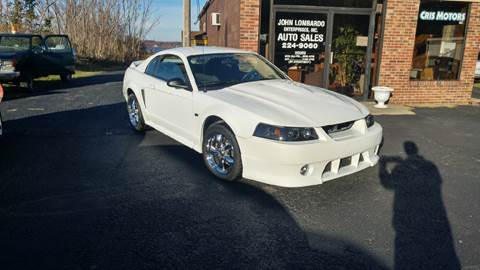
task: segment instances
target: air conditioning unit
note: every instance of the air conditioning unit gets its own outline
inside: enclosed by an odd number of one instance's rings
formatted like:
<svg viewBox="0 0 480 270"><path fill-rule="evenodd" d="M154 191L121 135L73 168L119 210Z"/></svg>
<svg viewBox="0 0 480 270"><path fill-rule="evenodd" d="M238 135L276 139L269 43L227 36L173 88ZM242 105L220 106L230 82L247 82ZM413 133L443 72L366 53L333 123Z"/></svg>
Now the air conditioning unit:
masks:
<svg viewBox="0 0 480 270"><path fill-rule="evenodd" d="M211 13L212 21L212 25L215 26L220 26L221 24L220 15L222 14L218 13Z"/></svg>

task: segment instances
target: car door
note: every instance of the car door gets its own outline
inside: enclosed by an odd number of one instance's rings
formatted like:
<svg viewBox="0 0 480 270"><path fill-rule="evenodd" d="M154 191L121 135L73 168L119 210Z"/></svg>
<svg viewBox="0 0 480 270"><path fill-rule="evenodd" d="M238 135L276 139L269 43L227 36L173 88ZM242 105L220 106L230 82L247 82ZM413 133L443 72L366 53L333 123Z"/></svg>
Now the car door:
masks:
<svg viewBox="0 0 480 270"><path fill-rule="evenodd" d="M147 94L147 101L150 113L157 123L172 133L171 135L181 142L189 146L193 146L193 123L194 119L193 110L193 93L190 86L189 90L171 87L167 85L168 81L174 79L182 79L188 86L190 83L185 68L185 64L178 56L172 55L165 55L158 59L155 70L155 80L152 88L148 87Z"/></svg>
<svg viewBox="0 0 480 270"><path fill-rule="evenodd" d="M31 71L35 77L44 76L48 75L48 69L45 64L44 59L44 55L43 55L45 51L44 42L42 37L38 35L34 35L36 36L32 36L31 43L31 51L32 59L30 63L30 67Z"/></svg>
<svg viewBox="0 0 480 270"><path fill-rule="evenodd" d="M45 37L44 44L45 42L45 50L43 54L45 61L50 66L46 67L50 74L59 74L72 73L74 70L74 59L73 50L70 42L67 36L63 35L50 35Z"/></svg>
<svg viewBox="0 0 480 270"><path fill-rule="evenodd" d="M157 82L158 78L156 73L157 67L162 59L162 56L157 56L151 60L145 70L145 75L137 82L140 86L145 107L144 110L144 114L146 114L148 120L154 124L161 126L165 125L159 117L158 119L158 113L155 113L155 107L159 105L155 103L159 98L160 92L155 90L155 86Z"/></svg>

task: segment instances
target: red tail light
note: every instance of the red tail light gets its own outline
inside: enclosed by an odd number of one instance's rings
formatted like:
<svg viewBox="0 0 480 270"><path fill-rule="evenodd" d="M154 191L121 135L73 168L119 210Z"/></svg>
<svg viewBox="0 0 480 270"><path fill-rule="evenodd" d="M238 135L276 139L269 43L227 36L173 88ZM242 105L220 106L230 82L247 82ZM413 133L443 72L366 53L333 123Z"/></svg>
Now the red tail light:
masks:
<svg viewBox="0 0 480 270"><path fill-rule="evenodd" d="M2 85L0 83L0 102L2 100L4 93Z"/></svg>

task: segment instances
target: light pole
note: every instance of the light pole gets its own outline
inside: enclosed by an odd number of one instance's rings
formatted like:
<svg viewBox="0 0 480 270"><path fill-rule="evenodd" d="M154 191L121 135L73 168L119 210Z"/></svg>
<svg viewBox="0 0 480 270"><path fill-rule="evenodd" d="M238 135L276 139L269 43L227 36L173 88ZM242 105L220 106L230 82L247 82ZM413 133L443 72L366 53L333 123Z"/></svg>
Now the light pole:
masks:
<svg viewBox="0 0 480 270"><path fill-rule="evenodd" d="M191 0L183 0L184 25L183 26L183 46L186 47L191 46Z"/></svg>

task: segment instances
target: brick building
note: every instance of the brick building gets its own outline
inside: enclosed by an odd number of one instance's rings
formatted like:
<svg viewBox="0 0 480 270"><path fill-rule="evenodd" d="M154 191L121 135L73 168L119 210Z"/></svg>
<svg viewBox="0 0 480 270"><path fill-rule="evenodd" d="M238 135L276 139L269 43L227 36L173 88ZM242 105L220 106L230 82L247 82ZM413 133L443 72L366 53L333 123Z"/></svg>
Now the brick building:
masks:
<svg viewBox="0 0 480 270"><path fill-rule="evenodd" d="M329 89L362 99L371 97L371 87L377 85L388 86L396 89L391 102L407 104L430 103L445 103L466 104L470 102L473 87L475 67L480 48L480 0L465 1L411 0L208 0L199 16L200 32L197 37L208 41L208 45L240 48L258 52L273 62L295 80Z"/></svg>

